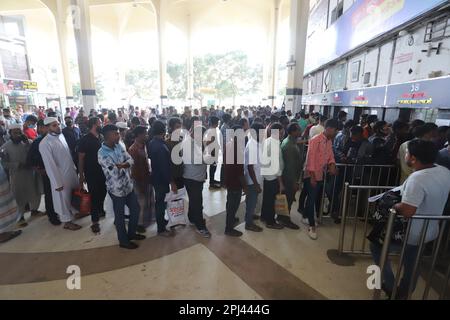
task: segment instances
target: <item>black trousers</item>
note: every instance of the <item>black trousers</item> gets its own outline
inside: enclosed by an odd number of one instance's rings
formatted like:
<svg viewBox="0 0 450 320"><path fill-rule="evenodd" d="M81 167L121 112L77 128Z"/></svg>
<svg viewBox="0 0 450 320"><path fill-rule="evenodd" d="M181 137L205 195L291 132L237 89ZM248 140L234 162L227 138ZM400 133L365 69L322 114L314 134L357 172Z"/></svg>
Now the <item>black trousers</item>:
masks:
<svg viewBox="0 0 450 320"><path fill-rule="evenodd" d="M169 222L164 219L166 209L167 207L167 203L165 202L165 198L166 194L170 191L168 185L154 185L155 195L155 212L157 224L157 229L158 233L161 233L166 231L166 227L168 223Z"/></svg>
<svg viewBox="0 0 450 320"><path fill-rule="evenodd" d="M47 175L43 175L42 178L43 185L44 191L45 204L46 212L50 221L55 221L59 220L57 213L54 210L51 185L50 181Z"/></svg>
<svg viewBox="0 0 450 320"><path fill-rule="evenodd" d="M234 227L235 218L241 202L242 196L242 189L236 190L232 190L228 189L227 192L226 213L226 226L225 231L230 231L235 228Z"/></svg>
<svg viewBox="0 0 450 320"><path fill-rule="evenodd" d="M203 198L202 194L203 190L203 182L199 182L194 180L189 179L185 179L185 185L189 198L189 202L188 217L191 223L195 224L198 230L202 230L206 228L205 221L203 217Z"/></svg>
<svg viewBox="0 0 450 320"><path fill-rule="evenodd" d="M104 176L98 176L92 175L90 176L86 175L86 181L88 186L89 192L91 195L91 219L93 223L98 223L100 214L104 211L104 202L107 192L106 187L105 180Z"/></svg>
<svg viewBox="0 0 450 320"><path fill-rule="evenodd" d="M212 185L215 181L215 175L217 167L217 164L215 163L213 164L211 164L209 168L209 184Z"/></svg>
<svg viewBox="0 0 450 320"><path fill-rule="evenodd" d="M299 197L298 210L299 214L301 211L303 214L303 218L306 218L306 214L304 213L306 204L307 192L305 187L303 184L302 190Z"/></svg>
<svg viewBox="0 0 450 320"><path fill-rule="evenodd" d="M271 224L275 223L275 204L276 196L279 192L279 184L277 179L271 180L273 181L264 180L264 185L262 205L261 219L264 220L267 224Z"/></svg>

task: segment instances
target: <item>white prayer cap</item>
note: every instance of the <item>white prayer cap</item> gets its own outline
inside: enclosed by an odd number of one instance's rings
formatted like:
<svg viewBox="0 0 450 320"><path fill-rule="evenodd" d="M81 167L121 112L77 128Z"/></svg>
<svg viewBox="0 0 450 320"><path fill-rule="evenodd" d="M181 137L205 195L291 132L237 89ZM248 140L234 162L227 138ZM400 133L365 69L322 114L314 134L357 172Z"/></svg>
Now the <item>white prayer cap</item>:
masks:
<svg viewBox="0 0 450 320"><path fill-rule="evenodd" d="M44 125L46 125L46 126L54 122L58 122L58 119L55 117L46 117L44 120Z"/></svg>
<svg viewBox="0 0 450 320"><path fill-rule="evenodd" d="M128 129L128 126L126 122L117 122L116 125L119 129Z"/></svg>
<svg viewBox="0 0 450 320"><path fill-rule="evenodd" d="M9 127L10 130L17 129L18 129L22 130L23 128L23 124L10 124Z"/></svg>

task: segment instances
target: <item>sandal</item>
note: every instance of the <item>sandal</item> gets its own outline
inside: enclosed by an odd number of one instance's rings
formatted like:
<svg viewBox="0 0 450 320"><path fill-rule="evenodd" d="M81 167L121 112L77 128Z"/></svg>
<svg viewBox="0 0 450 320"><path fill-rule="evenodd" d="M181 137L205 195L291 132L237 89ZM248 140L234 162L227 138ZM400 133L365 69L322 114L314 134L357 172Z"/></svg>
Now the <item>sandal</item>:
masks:
<svg viewBox="0 0 450 320"><path fill-rule="evenodd" d="M28 224L23 217L18 221L18 226L21 228L27 227L28 225Z"/></svg>
<svg viewBox="0 0 450 320"><path fill-rule="evenodd" d="M46 215L47 214L38 210L34 211L31 211L31 217L41 217Z"/></svg>
<svg viewBox="0 0 450 320"><path fill-rule="evenodd" d="M78 230L82 228L81 226L71 222L67 222L69 223L65 223L64 228L64 229L74 231Z"/></svg>
<svg viewBox="0 0 450 320"><path fill-rule="evenodd" d="M5 243L15 238L21 234L22 232L22 230L16 230L18 231L6 232L0 235L0 243Z"/></svg>

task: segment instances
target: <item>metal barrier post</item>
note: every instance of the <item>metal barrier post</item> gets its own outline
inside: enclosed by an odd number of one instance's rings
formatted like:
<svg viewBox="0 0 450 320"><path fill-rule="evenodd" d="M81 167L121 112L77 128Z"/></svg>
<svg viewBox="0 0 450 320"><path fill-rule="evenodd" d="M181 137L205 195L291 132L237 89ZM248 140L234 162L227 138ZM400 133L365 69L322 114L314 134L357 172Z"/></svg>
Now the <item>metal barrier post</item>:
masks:
<svg viewBox="0 0 450 320"><path fill-rule="evenodd" d="M427 232L429 224L429 220L425 220L422 229L420 237L420 242L415 262L412 275L411 277L411 281L409 285L407 299L410 300L414 289L415 289L416 279L416 273L417 275L420 259L422 255ZM409 239L405 239L406 242Z"/></svg>
<svg viewBox="0 0 450 320"><path fill-rule="evenodd" d="M436 242L435 250L433 250L433 255L432 262L429 274L428 275L426 286L423 296L423 300L427 299L428 297L431 283L433 274L436 264L439 251L443 237L444 232L447 225L447 221L443 221L443 225L440 229L440 231L437 243Z"/></svg>
<svg viewBox="0 0 450 320"><path fill-rule="evenodd" d="M384 269L386 265L388 258L390 244L393 231L395 218L397 214L396 214L395 210L391 209L388 221L387 227L386 234L383 245L380 260L380 267L379 265L381 272L381 282L383 281ZM380 299L381 291L381 287L380 289L376 289L374 292L374 300L378 300Z"/></svg>
<svg viewBox="0 0 450 320"><path fill-rule="evenodd" d="M342 209L341 226L339 242L339 244L338 248L339 254L343 254L343 249L345 233L345 228L348 202L348 197L349 183L347 182L345 183L344 192L344 200Z"/></svg>

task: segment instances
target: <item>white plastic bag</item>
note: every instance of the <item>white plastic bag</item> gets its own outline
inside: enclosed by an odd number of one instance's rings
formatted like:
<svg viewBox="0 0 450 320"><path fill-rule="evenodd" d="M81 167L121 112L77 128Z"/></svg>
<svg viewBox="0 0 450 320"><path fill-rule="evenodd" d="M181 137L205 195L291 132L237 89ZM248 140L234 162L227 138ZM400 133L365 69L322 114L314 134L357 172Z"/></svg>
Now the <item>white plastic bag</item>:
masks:
<svg viewBox="0 0 450 320"><path fill-rule="evenodd" d="M184 199L186 194L186 190L184 188L179 190L176 194L172 192L168 193L165 199L167 203L167 208L165 218L168 222L168 228L175 226L182 225L187 225L187 221L185 209L185 201Z"/></svg>

